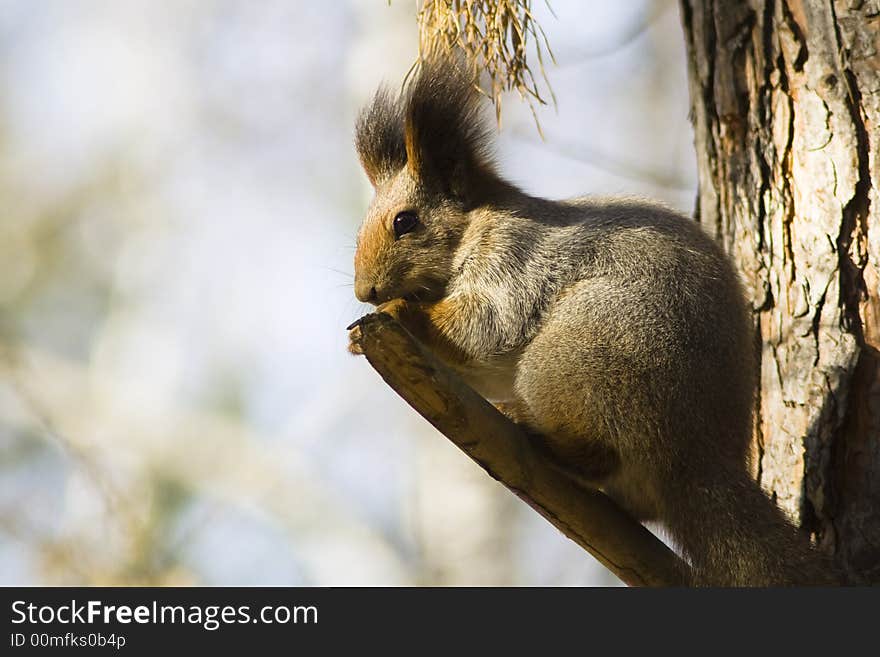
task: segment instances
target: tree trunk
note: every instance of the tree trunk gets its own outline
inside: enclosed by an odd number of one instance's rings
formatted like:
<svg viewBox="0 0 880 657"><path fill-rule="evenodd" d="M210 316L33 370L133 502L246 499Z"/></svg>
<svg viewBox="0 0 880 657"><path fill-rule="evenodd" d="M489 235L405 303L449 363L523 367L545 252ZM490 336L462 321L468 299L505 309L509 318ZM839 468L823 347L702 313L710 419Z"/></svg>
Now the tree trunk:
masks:
<svg viewBox="0 0 880 657"><path fill-rule="evenodd" d="M880 6L880 0L681 0L682 18L688 49L690 88L700 184L696 216L734 257L753 307L760 376L755 428L755 474L766 491L852 575L870 582L880 582L880 289Z"/></svg>

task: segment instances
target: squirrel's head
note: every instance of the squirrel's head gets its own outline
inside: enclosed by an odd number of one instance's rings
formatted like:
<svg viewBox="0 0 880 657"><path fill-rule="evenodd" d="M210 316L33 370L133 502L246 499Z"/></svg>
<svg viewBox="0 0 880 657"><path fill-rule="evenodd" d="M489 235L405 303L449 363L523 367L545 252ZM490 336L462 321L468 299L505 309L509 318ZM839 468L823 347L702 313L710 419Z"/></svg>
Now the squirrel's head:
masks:
<svg viewBox="0 0 880 657"><path fill-rule="evenodd" d="M359 300L376 304L396 298L435 300L442 297L452 274L454 255L469 222L469 212L483 203L498 181L486 151L491 128L481 115L481 94L474 79L463 72L456 62L449 60L424 61L419 72L396 99L382 88L359 116L356 131L356 145L361 163L376 193L359 232L355 261L355 293Z"/></svg>

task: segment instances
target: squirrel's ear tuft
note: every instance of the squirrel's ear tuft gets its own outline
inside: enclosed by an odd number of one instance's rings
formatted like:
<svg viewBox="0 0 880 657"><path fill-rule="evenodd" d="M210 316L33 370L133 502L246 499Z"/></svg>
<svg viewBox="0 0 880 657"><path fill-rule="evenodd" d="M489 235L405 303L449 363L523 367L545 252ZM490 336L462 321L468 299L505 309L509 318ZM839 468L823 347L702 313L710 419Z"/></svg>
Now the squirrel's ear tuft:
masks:
<svg viewBox="0 0 880 657"><path fill-rule="evenodd" d="M407 165L415 176L428 185L438 185L443 191L466 197L480 185L482 177L493 170L489 153L492 129L483 114L483 99L475 78L465 71L464 63L451 58L435 57L422 62L418 74L410 81L403 95L404 115L404 136Z"/></svg>
<svg viewBox="0 0 880 657"><path fill-rule="evenodd" d="M404 138L404 120L401 108L385 87L381 87L376 93L372 101L361 111L356 124L355 144L362 165L371 183L375 187L406 165L407 156Z"/></svg>

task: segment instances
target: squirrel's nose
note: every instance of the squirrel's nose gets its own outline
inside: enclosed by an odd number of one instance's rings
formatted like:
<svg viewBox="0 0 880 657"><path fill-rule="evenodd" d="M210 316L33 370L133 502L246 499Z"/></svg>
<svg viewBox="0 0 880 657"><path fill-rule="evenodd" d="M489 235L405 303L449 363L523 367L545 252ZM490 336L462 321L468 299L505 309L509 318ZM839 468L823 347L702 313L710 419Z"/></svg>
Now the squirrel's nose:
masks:
<svg viewBox="0 0 880 657"><path fill-rule="evenodd" d="M362 281L358 281L355 285L355 294L358 300L362 302L375 303L377 299L376 287Z"/></svg>

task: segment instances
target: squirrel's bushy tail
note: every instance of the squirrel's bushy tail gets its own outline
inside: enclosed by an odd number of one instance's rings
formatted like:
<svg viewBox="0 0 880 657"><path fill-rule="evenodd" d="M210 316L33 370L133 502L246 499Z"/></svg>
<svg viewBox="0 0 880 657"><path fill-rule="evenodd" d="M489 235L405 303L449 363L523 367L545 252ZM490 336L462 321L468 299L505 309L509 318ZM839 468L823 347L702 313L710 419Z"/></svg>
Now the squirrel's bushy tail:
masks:
<svg viewBox="0 0 880 657"><path fill-rule="evenodd" d="M701 481L683 482L680 477L667 487L667 523L674 538L691 561L694 586L770 586L837 585L843 583L828 557L812 547L808 538L791 524L780 509L764 494L759 485L744 472L732 470L704 480L727 483L722 487ZM711 522L706 521L705 514L714 516Z"/></svg>

